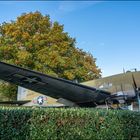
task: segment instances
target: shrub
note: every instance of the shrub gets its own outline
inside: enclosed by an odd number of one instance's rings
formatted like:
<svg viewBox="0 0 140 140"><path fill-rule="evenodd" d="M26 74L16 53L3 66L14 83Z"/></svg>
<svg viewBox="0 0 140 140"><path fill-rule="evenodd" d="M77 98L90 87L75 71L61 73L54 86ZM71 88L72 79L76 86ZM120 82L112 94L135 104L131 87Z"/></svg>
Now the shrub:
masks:
<svg viewBox="0 0 140 140"><path fill-rule="evenodd" d="M39 139L52 140L71 140L76 139L81 140L106 139L110 140L115 139L140 139L140 113L138 112L125 111L113 110L108 110L110 111L100 109L76 108L34 108L36 109L31 108L9 107L11 108L5 107L0 107L0 134L1 140L14 139L31 139L35 140Z"/></svg>

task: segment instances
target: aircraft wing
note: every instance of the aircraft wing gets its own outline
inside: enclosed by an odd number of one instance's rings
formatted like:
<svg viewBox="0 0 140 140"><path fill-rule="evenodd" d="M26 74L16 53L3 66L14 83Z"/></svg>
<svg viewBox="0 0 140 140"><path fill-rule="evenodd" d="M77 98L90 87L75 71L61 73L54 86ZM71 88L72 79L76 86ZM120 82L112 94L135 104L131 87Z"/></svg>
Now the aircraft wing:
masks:
<svg viewBox="0 0 140 140"><path fill-rule="evenodd" d="M32 100L26 100L24 101L0 101L0 104L7 104L5 105L9 104L12 105L10 104L15 105L22 105L27 103L31 101Z"/></svg>
<svg viewBox="0 0 140 140"><path fill-rule="evenodd" d="M100 104L104 104L106 98L110 96L110 93L106 91L100 90L93 87L86 86L81 84L75 83L71 81L53 77L48 75L37 72L23 68L13 65L2 62L0 62L0 79L20 86L34 91L42 93L42 94L56 98L62 98L70 101L80 106L84 106L87 107L89 106L93 107Z"/></svg>

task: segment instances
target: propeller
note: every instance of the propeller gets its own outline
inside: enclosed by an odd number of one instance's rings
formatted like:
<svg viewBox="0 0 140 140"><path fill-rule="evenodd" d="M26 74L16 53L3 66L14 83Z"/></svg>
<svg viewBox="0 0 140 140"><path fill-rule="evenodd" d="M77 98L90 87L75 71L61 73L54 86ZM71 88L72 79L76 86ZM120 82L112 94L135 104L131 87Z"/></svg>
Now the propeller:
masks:
<svg viewBox="0 0 140 140"><path fill-rule="evenodd" d="M137 87L136 81L134 75L132 73L133 86L136 97L138 102L138 107L139 105L138 109L140 112L140 88Z"/></svg>

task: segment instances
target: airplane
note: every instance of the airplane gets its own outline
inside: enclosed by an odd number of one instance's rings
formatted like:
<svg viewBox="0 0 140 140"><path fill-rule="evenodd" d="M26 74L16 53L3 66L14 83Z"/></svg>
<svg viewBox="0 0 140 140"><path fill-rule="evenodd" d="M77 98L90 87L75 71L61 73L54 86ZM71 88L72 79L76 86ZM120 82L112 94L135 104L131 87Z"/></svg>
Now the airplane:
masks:
<svg viewBox="0 0 140 140"><path fill-rule="evenodd" d="M54 98L58 99L58 101L69 106L69 105L81 107L96 107L102 105L106 105L109 107L113 108L112 106L115 104L119 105L122 103L127 105L127 106L136 101L139 103L139 110L140 108L140 72L129 72L112 76L95 80L90 81L82 83L78 83L60 78L53 77L46 74L19 67L14 65L8 64L4 62L0 62L0 79L17 85L26 88Z"/></svg>

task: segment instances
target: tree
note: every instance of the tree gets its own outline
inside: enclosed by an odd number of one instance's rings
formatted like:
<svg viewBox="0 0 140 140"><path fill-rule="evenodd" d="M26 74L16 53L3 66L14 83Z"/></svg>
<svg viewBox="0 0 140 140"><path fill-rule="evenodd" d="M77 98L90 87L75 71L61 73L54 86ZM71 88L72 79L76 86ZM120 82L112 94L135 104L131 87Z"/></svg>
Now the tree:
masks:
<svg viewBox="0 0 140 140"><path fill-rule="evenodd" d="M77 80L81 82L94 79L99 78L101 73L100 69L96 65L96 59L90 54L80 49L75 47L76 42L74 38L70 37L68 33L64 31L64 27L57 22L51 22L49 15L44 16L39 12L25 14L27 13L23 14L19 17L18 16L16 21L12 21L9 23L4 22L4 23L0 25L0 61L2 61L20 66L26 68L34 70L39 71L46 74L71 80Z"/></svg>
<svg viewBox="0 0 140 140"><path fill-rule="evenodd" d="M14 85L3 81L1 81L0 84L0 94L1 100L15 100L17 93L17 86Z"/></svg>

